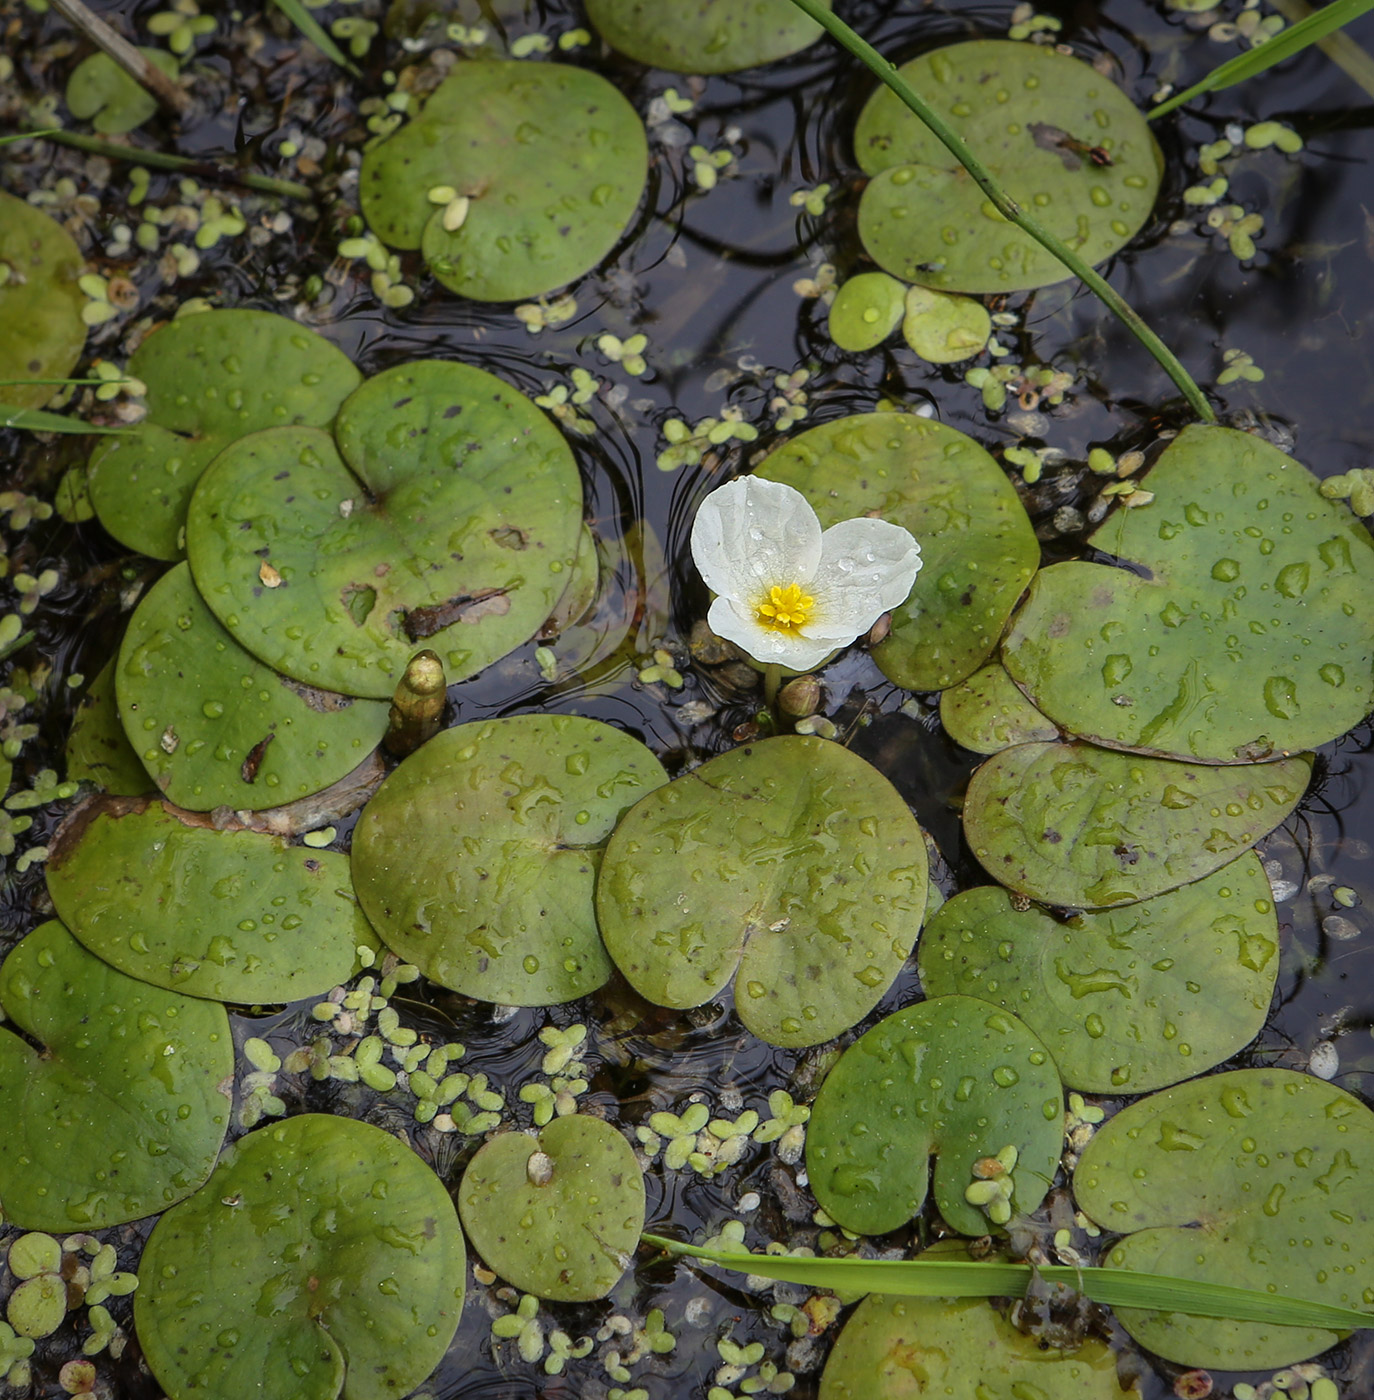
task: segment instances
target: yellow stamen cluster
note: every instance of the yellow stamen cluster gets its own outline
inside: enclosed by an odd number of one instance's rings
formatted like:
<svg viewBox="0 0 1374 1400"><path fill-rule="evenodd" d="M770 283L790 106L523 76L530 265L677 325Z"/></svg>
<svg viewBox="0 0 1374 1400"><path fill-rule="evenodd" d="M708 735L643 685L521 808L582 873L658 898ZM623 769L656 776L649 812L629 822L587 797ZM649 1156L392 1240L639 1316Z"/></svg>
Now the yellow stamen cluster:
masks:
<svg viewBox="0 0 1374 1400"><path fill-rule="evenodd" d="M765 627L785 633L794 633L807 623L815 601L813 597L804 593L798 585L790 584L784 587L776 585L771 587L767 598L758 603L756 611L757 620Z"/></svg>

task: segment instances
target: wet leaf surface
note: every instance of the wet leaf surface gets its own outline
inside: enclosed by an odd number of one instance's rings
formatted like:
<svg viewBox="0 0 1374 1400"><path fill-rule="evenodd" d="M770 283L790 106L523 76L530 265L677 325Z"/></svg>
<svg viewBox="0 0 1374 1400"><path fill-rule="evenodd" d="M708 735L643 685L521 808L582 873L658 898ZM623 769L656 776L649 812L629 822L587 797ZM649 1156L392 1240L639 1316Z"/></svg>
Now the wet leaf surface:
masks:
<svg viewBox="0 0 1374 1400"><path fill-rule="evenodd" d="M976 671L964 681L943 691L940 697L940 719L947 733L959 744L975 753L992 754L1019 743L1057 740L1060 736L1060 730L1033 706L1015 685L1000 662L995 660Z"/></svg>
<svg viewBox="0 0 1374 1400"><path fill-rule="evenodd" d="M923 835L900 796L877 771L839 746L819 739L793 736L757 742L720 755L645 798L620 822L607 848L597 886L597 914L608 953L636 990L658 1005L682 1008L703 1004L735 982L736 1010L747 1028L770 1044L795 1047L820 1043L854 1024L875 1005L897 975L915 939L926 904L927 860Z"/></svg>
<svg viewBox="0 0 1374 1400"><path fill-rule="evenodd" d="M464 1242L453 1205L438 1177L405 1146L376 1127L338 1117L306 1114L252 1133L230 1147L205 1188L160 1219L144 1251L134 1309L139 1337L154 1374L173 1400L199 1395L230 1396L258 1392L304 1400L398 1400L427 1377L448 1348L461 1314L466 1276Z"/></svg>
<svg viewBox="0 0 1374 1400"><path fill-rule="evenodd" d="M56 920L43 923L9 952L0 971L0 1006L13 1029L0 1026L0 1112L7 1126L0 1136L0 1192L8 1225L60 1232L97 1229L154 1214L192 1194L210 1175L228 1126L233 1053L228 1017L220 1005L156 988L116 970L89 953Z"/></svg>
<svg viewBox="0 0 1374 1400"><path fill-rule="evenodd" d="M986 1001L960 995L929 999L884 1018L844 1053L821 1087L808 1132L806 1162L812 1188L823 1209L845 1229L876 1236L898 1228L919 1213L932 1186L930 1157L934 1156L933 1198L940 1215L955 1230L974 1237L990 1232L987 1214L964 1198L976 1163L1012 1146L1018 1151L1012 1209L1021 1215L1037 1208L1054 1176L1062 1144L1063 1092L1050 1053L1024 1022Z"/></svg>
<svg viewBox="0 0 1374 1400"><path fill-rule="evenodd" d="M378 947L377 939L354 899L346 857L336 852L289 845L280 838L249 831L217 828L187 812L179 815L154 800L97 798L78 811L60 835L47 867L48 889L60 917L78 939L105 961L143 982L196 996L247 1004L280 1002L323 993L354 974L359 946Z"/></svg>
<svg viewBox="0 0 1374 1400"><path fill-rule="evenodd" d="M1083 913L1062 924L1037 906L1018 912L1003 889L988 886L959 893L940 909L919 939L918 960L923 988L931 997L958 993L985 998L1020 1016L1050 1049L1066 1086L1097 1093L1144 1093L1202 1073L1242 1049L1260 1030L1269 1008L1279 964L1279 933L1270 887L1256 855L1249 853L1218 872L1174 891L1117 910Z"/></svg>
<svg viewBox="0 0 1374 1400"><path fill-rule="evenodd" d="M440 654L450 683L467 678L531 638L548 617L570 579L581 526L582 488L570 450L555 427L528 400L494 376L459 363L435 361L398 366L367 381L340 409L336 439L310 428L281 428L245 439L221 455L196 490L188 521L188 544L194 581L211 610L249 652L297 681L349 695L388 699L412 654L426 645Z"/></svg>
<svg viewBox="0 0 1374 1400"><path fill-rule="evenodd" d="M1119 511L1091 536L1092 547L1126 562L1129 568L1074 561L1041 571L1003 649L1007 669L1040 709L1077 734L1114 746L1226 764L1259 759L1321 745L1358 723L1374 702L1374 540L1343 503L1322 497L1316 479L1293 459L1253 435L1222 428L1191 426L1178 435L1143 482L1156 498L1146 507Z"/></svg>
<svg viewBox="0 0 1374 1400"><path fill-rule="evenodd" d="M384 243L399 249L421 248L432 273L453 293L483 301L508 301L545 294L588 272L611 250L638 207L647 172L647 142L640 117L614 86L595 73L561 64L496 60L462 65L428 99L420 116L365 154L359 188L363 215ZM452 191L450 198L435 201L430 191Z"/></svg>
<svg viewBox="0 0 1374 1400"><path fill-rule="evenodd" d="M970 781L964 808L965 832L971 851L988 872L1011 890L1049 904L1073 908L1099 908L1133 903L1198 879L1227 864L1284 820L1294 810L1309 781L1312 759L1303 755L1273 763L1221 768L1125 754L1080 743L1026 743L1003 751L983 763Z"/></svg>
<svg viewBox="0 0 1374 1400"><path fill-rule="evenodd" d="M353 843L353 870L361 904L391 947L439 984L483 1000L509 1005L551 1005L587 994L606 982L612 969L598 932L592 897L603 850L618 820L641 797L667 781L658 759L638 740L598 721L565 716L517 716L447 729L400 765L363 811Z"/></svg>
<svg viewBox="0 0 1374 1400"><path fill-rule="evenodd" d="M851 353L869 350L882 342L901 324L905 311L906 285L885 273L868 271L847 279L840 288L830 308L828 323L829 334L839 348Z"/></svg>
<svg viewBox="0 0 1374 1400"><path fill-rule="evenodd" d="M1370 1177L1374 1169L1374 1114L1352 1095L1315 1077L1279 1069L1236 1070L1175 1087L1127 1107L1103 1126L1085 1150L1073 1179L1079 1206L1104 1228L1127 1235L1104 1259L1106 1267L1133 1268L1253 1288L1361 1309L1374 1306L1369 1277L1374 1248ZM1255 1371L1298 1362L1325 1350L1339 1339L1333 1332L1120 1309L1117 1314L1131 1335L1152 1351L1185 1365Z"/></svg>
<svg viewBox="0 0 1374 1400"><path fill-rule="evenodd" d="M1092 265L1124 246L1150 215L1160 181L1164 159L1142 115L1115 83L1085 62L1042 45L1000 40L978 40L938 49L902 65L899 72L966 141L1009 195ZM950 292L995 293L1046 286L1072 275L1058 260L1005 219L923 123L888 89L880 86L861 112L853 139L859 164L872 178L859 203L859 234L868 252L883 269L907 281ZM1045 139L1043 127L1061 132L1068 145ZM1106 154L1109 164L1099 164L1094 150Z"/></svg>
<svg viewBox="0 0 1374 1400"><path fill-rule="evenodd" d="M116 658L112 658L94 678L78 706L66 744L66 775L73 781L90 781L109 794L120 796L136 796L154 791L154 782L130 744L119 717L115 692Z"/></svg>
<svg viewBox="0 0 1374 1400"><path fill-rule="evenodd" d="M956 430L910 414L876 413L840 418L799 434L766 458L756 475L793 486L807 496L824 526L871 513L908 529L921 545L923 565L908 601L893 611L891 635L872 650L884 674L898 684L914 690L940 689L964 679L991 655L1015 604L1039 564L1039 548L1024 509L1000 467L975 441Z"/></svg>
<svg viewBox="0 0 1374 1400"><path fill-rule="evenodd" d="M751 0L743 5L736 0L691 0L667 10L655 0L586 0L587 17L606 42L619 51L650 66L682 73L729 73L786 58L819 39L823 30L787 0Z"/></svg>
<svg viewBox="0 0 1374 1400"><path fill-rule="evenodd" d="M99 521L122 544L157 559L174 560L184 557L186 512L194 488L208 464L227 446L258 430L298 423L322 428L331 423L343 399L358 386L361 377L350 361L327 340L286 317L254 310L232 309L188 315L156 329L130 357L127 372L146 383L148 414L132 435L103 439L89 459L89 490Z"/></svg>
<svg viewBox="0 0 1374 1400"><path fill-rule="evenodd" d="M387 727L388 706L383 702L335 695L291 682L247 653L204 605L185 562L171 569L142 599L129 623L119 654L116 686L123 729L161 793L177 805L199 812L226 805L238 810L259 810L288 803L324 789L357 766L378 745Z"/></svg>
<svg viewBox="0 0 1374 1400"><path fill-rule="evenodd" d="M536 1135L503 1132L483 1144L466 1169L457 1195L462 1222L474 1249L497 1274L521 1291L556 1301L586 1301L607 1296L631 1263L644 1225L645 1193L642 1174L628 1141L606 1121L582 1113L557 1118Z"/></svg>

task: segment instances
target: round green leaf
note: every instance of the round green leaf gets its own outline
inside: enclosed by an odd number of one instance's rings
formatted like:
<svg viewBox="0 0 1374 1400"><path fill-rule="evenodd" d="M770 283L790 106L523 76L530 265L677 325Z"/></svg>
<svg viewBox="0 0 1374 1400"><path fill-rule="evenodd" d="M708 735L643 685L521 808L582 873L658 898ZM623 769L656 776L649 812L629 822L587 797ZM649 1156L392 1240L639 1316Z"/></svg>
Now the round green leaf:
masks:
<svg viewBox="0 0 1374 1400"><path fill-rule="evenodd" d="M945 293L921 286L913 286L907 290L904 304L903 335L909 347L920 357L934 364L955 363L972 358L983 350L991 334L991 320L987 309L980 303L968 297Z"/></svg>
<svg viewBox="0 0 1374 1400"><path fill-rule="evenodd" d="M46 867L49 892L60 917L83 944L111 965L143 981L196 996L248 1004L283 1002L324 992L354 974L359 946L379 946L352 893L346 855L287 844L282 839L249 831L217 828L209 821L147 799L96 798L80 809L59 834Z"/></svg>
<svg viewBox="0 0 1374 1400"><path fill-rule="evenodd" d="M403 1144L375 1127L330 1115L302 1115L243 1137L228 1150L205 1189L161 1217L144 1250L134 1302L138 1337L155 1376L172 1400L257 1394L303 1400L399 1400L426 1378L444 1355L457 1327L465 1291L465 1250L454 1207L440 1179Z"/></svg>
<svg viewBox="0 0 1374 1400"><path fill-rule="evenodd" d="M158 559L175 560L185 555L184 531L188 502L204 469L223 448L256 430L293 424L327 427L344 398L358 386L361 376L348 359L328 341L293 320L267 312L237 309L193 314L164 325L142 342L130 359L127 371L147 384L148 415L131 434L101 438L89 460L89 492L100 522L122 544Z"/></svg>
<svg viewBox="0 0 1374 1400"><path fill-rule="evenodd" d="M1124 93L1089 64L1045 46L1002 40L977 40L938 49L904 64L899 72L964 139L1006 192L1090 264L1097 264L1124 246L1150 215L1163 169L1163 157L1144 119ZM859 234L869 255L885 270L905 280L948 291L994 293L1037 288L1074 275L1043 247L1004 219L938 139L889 89L880 86L861 112L854 137L858 163L871 177L859 207Z"/></svg>
<svg viewBox="0 0 1374 1400"><path fill-rule="evenodd" d="M129 741L162 792L181 807L201 812L225 805L239 811L271 808L320 791L354 769L378 745L388 726L388 706L380 701L354 699L310 688L287 679L256 660L223 628L197 592L184 562L165 574L141 601L130 621L119 655L116 682L120 717Z"/></svg>
<svg viewBox="0 0 1374 1400"><path fill-rule="evenodd" d="M98 673L78 706L66 744L66 773L71 781L89 781L110 794L134 796L152 792L154 784L129 742L119 717L115 693L116 659L112 658Z"/></svg>
<svg viewBox="0 0 1374 1400"><path fill-rule="evenodd" d="M972 776L964 806L965 836L976 858L1001 885L1045 903L1074 908L1098 908L1132 903L1199 879L1231 861L1284 820L1299 802L1311 773L1311 756L1301 755L1275 763L1222 768L1124 754L1079 743L1027 743L990 757Z"/></svg>
<svg viewBox="0 0 1374 1400"><path fill-rule="evenodd" d="M701 1005L735 980L735 1007L745 1026L764 1041L789 1048L821 1043L855 1024L877 1003L901 969L919 929L927 898L927 858L922 832L898 793L876 770L841 746L817 738L786 736L747 745L718 756L639 802L612 834L597 885L597 914L608 953L637 991L658 1005L682 1008Z"/></svg>
<svg viewBox="0 0 1374 1400"><path fill-rule="evenodd" d="M819 1391L819 1400L893 1400L930 1395L946 1400L1050 1400L1132 1400L1139 1392L1118 1383L1115 1352L1103 1341L1089 1336L1071 1354L1044 1349L1039 1338L1021 1333L984 1299L909 1298L872 1294L865 1298L847 1321L828 1358Z"/></svg>
<svg viewBox="0 0 1374 1400"><path fill-rule="evenodd" d="M993 653L1013 608L1039 563L1039 547L1020 499L996 462L975 441L954 429L912 414L874 413L837 419L799 434L767 457L756 474L801 489L826 526L870 513L908 528L922 548L923 565L909 599L892 613L892 634L873 650L880 668L896 684L915 690L943 689L966 678Z"/></svg>
<svg viewBox="0 0 1374 1400"><path fill-rule="evenodd" d="M87 301L77 284L85 261L74 239L62 225L19 197L0 190L0 325L6 329L0 337L0 379L13 380L67 377L84 348L86 329L81 313ZM32 385L10 385L0 391L0 398L12 407L41 409L58 391L55 385Z"/></svg>
<svg viewBox="0 0 1374 1400"><path fill-rule="evenodd" d="M204 600L243 647L270 666L306 684L346 694L388 699L414 651L427 646L439 653L450 683L465 679L530 639L547 619L570 579L581 527L581 484L571 452L558 430L524 397L491 374L458 363L431 361L399 366L368 380L340 409L335 441L315 428L283 428L250 436L227 449L204 475L191 503L186 535L194 581Z"/></svg>
<svg viewBox="0 0 1374 1400"><path fill-rule="evenodd" d="M1191 426L1171 444L1145 480L1155 499L1146 507L1119 511L1093 534L1091 545L1128 563L1129 569L1083 562L1060 564L1039 575L1004 647L1005 665L1037 706L1071 731L1109 746L1222 763L1250 761L1321 745L1359 723L1374 703L1374 540L1343 502L1324 499L1315 478L1293 459L1253 435L1217 427Z"/></svg>
<svg viewBox="0 0 1374 1400"><path fill-rule="evenodd" d="M94 130L103 134L122 134L137 128L157 112L157 99L104 52L95 52L85 59L71 72L64 99L73 115L82 120L91 120ZM164 49L140 47L137 51L149 62L174 80L180 70L176 56Z"/></svg>
<svg viewBox="0 0 1374 1400"><path fill-rule="evenodd" d="M905 310L906 285L885 273L870 272L851 277L841 286L829 311L828 328L831 338L839 349L850 352L866 351L880 344L902 321Z"/></svg>
<svg viewBox="0 0 1374 1400"><path fill-rule="evenodd" d="M461 64L431 95L419 117L365 153L359 188L362 212L382 241L398 249L421 248L431 271L449 290L480 301L506 301L542 295L566 284L596 266L620 238L639 205L647 173L647 143L643 124L627 100L605 79L589 71L557 63L496 60ZM455 199L469 200L464 214Z"/></svg>
<svg viewBox="0 0 1374 1400"><path fill-rule="evenodd" d="M923 933L917 950L922 985L929 996L963 993L993 1002L1021 1017L1050 1049L1065 1085L1104 1094L1143 1093L1197 1075L1235 1054L1257 1034L1268 1012L1278 968L1278 927L1270 888L1257 856L1250 852L1221 870L1191 884L1119 910L1083 913L1061 924L1037 906L1017 911L1005 890L992 886L962 892L943 905Z"/></svg>
<svg viewBox="0 0 1374 1400"><path fill-rule="evenodd" d="M992 754L1019 743L1056 740L1060 733L1057 727L1029 703L1022 692L1016 687L999 661L993 660L958 685L944 690L940 698L940 718L945 729L954 740L965 748L980 754Z"/></svg>
<svg viewBox="0 0 1374 1400"><path fill-rule="evenodd" d="M1278 1069L1233 1071L1183 1084L1131 1105L1104 1124L1082 1154L1073 1182L1080 1208L1106 1229L1127 1234L1108 1254L1103 1264L1244 1287L1352 1308L1374 1308L1374 1206L1365 1172L1374 1171L1374 1114L1359 1100L1319 1078ZM1267 1370L1306 1359L1332 1346L1341 1334L1319 1329L1248 1323L1121 1308L1116 1314L1133 1337L1151 1351L1183 1365L1241 1370Z"/></svg>
<svg viewBox="0 0 1374 1400"><path fill-rule="evenodd" d="M587 1301L607 1296L629 1266L644 1226L645 1196L643 1178L630 1145L616 1129L602 1119L576 1113L555 1119L536 1136L518 1132L501 1133L482 1146L466 1169L458 1195L462 1223L473 1246L492 1270L523 1292L554 1301Z"/></svg>
<svg viewBox="0 0 1374 1400"><path fill-rule="evenodd" d="M362 812L352 846L353 873L362 906L393 949L439 984L481 999L508 1005L551 1005L585 995L605 983L612 969L597 932L592 894L601 853L619 818L643 795L667 781L660 763L641 742L603 723L567 715L527 715L457 726L438 735L395 769Z"/></svg>
<svg viewBox="0 0 1374 1400"><path fill-rule="evenodd" d="M823 30L787 0L694 0L668 8L654 0L587 0L586 11L593 26L610 46L644 64L673 72L710 74L729 73L770 63L801 51L819 38Z"/></svg>
<svg viewBox="0 0 1374 1400"><path fill-rule="evenodd" d="M17 1033L0 1026L0 1114L6 1126L0 1137L0 1194L8 1224L61 1232L97 1229L154 1214L189 1195L209 1177L228 1125L233 1054L228 1018L220 1005L149 986L114 969L85 950L59 922L49 920L20 942L0 965L0 1006Z"/></svg>
<svg viewBox="0 0 1374 1400"><path fill-rule="evenodd" d="M921 1210L930 1187L930 1159L934 1154L934 1199L941 1216L954 1230L973 1237L989 1233L988 1215L965 1199L974 1163L1014 1145L1018 1152L1011 1203L1015 1214L1029 1213L1038 1206L1054 1176L1062 1145L1063 1093L1052 1058L1032 1031L1013 1015L985 1001L960 995L924 1001L885 1018L850 1047L828 1075L815 1103L807 1135L806 1159L811 1185L822 1208L845 1229L876 1236L901 1227Z"/></svg>

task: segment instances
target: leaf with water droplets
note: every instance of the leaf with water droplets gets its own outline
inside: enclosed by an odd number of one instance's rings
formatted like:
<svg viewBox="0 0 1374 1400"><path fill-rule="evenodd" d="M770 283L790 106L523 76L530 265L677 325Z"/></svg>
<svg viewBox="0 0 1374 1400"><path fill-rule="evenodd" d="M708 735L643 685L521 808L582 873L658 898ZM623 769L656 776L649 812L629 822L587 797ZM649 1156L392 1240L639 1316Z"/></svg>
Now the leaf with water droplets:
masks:
<svg viewBox="0 0 1374 1400"><path fill-rule="evenodd" d="M1122 90L1087 63L1046 46L1003 40L976 40L934 50L903 65L899 72L965 140L1007 193L1089 263L1099 263L1125 245L1150 215L1163 169L1163 157L1143 117ZM885 270L908 281L950 292L993 293L1030 289L1062 281L1073 274L1037 242L1005 219L938 140L889 88L879 87L861 112L854 137L858 163L872 177L859 203L859 235L871 257Z"/></svg>
<svg viewBox="0 0 1374 1400"><path fill-rule="evenodd" d="M154 985L196 996L248 1004L282 1002L325 992L357 971L357 948L380 946L353 895L346 856L336 852L289 845L280 838L221 824L148 798L99 798L77 807L60 830L46 866L48 889L60 918L84 945L117 969Z"/></svg>
<svg viewBox="0 0 1374 1400"><path fill-rule="evenodd" d="M116 659L111 657L92 681L77 708L66 745L66 774L71 781L89 781L109 794L136 796L153 791L153 782L128 740L118 713L115 682ZM2 787L8 788L8 773Z"/></svg>
<svg viewBox="0 0 1374 1400"><path fill-rule="evenodd" d="M1035 1211L1055 1174L1062 1143L1063 1093L1055 1065L1044 1045L1020 1019L990 1003L966 996L935 997L886 1017L848 1049L828 1075L815 1104L807 1137L806 1160L812 1188L823 1209L844 1228L875 1236L899 1228L919 1212L930 1189L930 1157L935 1156L933 1192L941 1216L955 1231L975 1237L989 1232L989 1215L965 1198L975 1164L1013 1146L1017 1151L1010 1204L1015 1215Z"/></svg>
<svg viewBox="0 0 1374 1400"><path fill-rule="evenodd" d="M550 615L570 579L581 528L582 486L572 454L559 431L529 400L492 374L455 362L427 361L397 366L368 380L341 406L333 438L316 428L280 428L246 437L222 453L200 481L191 504L186 531L191 568L198 591L226 628L258 659L302 683L348 695L388 699L415 650L426 646L438 652L450 683L467 678L530 639ZM265 588L259 571L265 559L281 577L280 586Z"/></svg>
<svg viewBox="0 0 1374 1400"><path fill-rule="evenodd" d="M0 970L0 1006L14 1029L0 1028L0 1193L7 1223L31 1230L69 1231L98 1229L151 1215L186 1197L208 1178L228 1126L230 1101L224 1086L234 1067L229 1021L221 1005L149 986L114 969L84 949L59 922L49 920L10 950Z"/></svg>
<svg viewBox="0 0 1374 1400"><path fill-rule="evenodd" d="M797 1047L824 1042L854 1024L875 1006L901 969L918 932L927 897L927 858L922 832L896 790L875 769L836 743L790 735L747 745L718 756L643 799L619 824L605 852L596 892L597 914L608 953L636 990L660 1006L695 1007L719 995L734 980L736 1010L748 1030L774 1045Z"/></svg>
<svg viewBox="0 0 1374 1400"><path fill-rule="evenodd" d="M116 689L123 730L162 793L183 808L204 812L224 805L240 811L275 807L321 791L355 768L376 748L387 728L388 706L380 700L356 699L301 686L254 659L223 627L198 594L184 562L166 573L141 600L129 623L117 660Z"/></svg>
<svg viewBox="0 0 1374 1400"><path fill-rule="evenodd" d="M205 1188L161 1217L144 1248L135 1303L136 1333L155 1376L172 1400L263 1394L301 1400L399 1400L426 1379L449 1348L462 1310L466 1271L465 1248L454 1207L442 1182L406 1145L376 1127L334 1116L304 1114L252 1133L231 1145Z"/></svg>
<svg viewBox="0 0 1374 1400"><path fill-rule="evenodd" d="M1039 547L1024 508L998 464L972 438L944 425L909 414L873 413L836 419L801 434L769 454L756 474L792 486L806 495L825 528L857 516L874 515L907 528L921 545L923 566L908 600L892 611L892 633L873 650L882 672L899 685L916 690L942 689L966 679L994 651L1013 608L1039 563Z"/></svg>
<svg viewBox="0 0 1374 1400"><path fill-rule="evenodd" d="M1002 751L986 761L971 779L964 805L965 836L976 858L1002 885L1042 902L1069 908L1101 908L1133 903L1198 879L1232 861L1290 815L1301 798L1311 774L1312 757L1301 755L1272 763L1223 768L1120 753L1081 743L1027 743Z"/></svg>
<svg viewBox="0 0 1374 1400"><path fill-rule="evenodd" d="M1127 1235L1108 1252L1103 1265L1241 1286L1359 1309L1374 1309L1370 1278L1374 1262L1374 1114L1355 1097L1315 1077L1279 1069L1238 1070L1182 1084L1129 1106L1103 1125L1082 1155L1072 1183L1079 1206L1104 1228ZM1235 1370L1266 1370L1307 1359L1331 1347L1341 1335L1324 1330L1198 1318L1179 1312L1150 1312L1121 1308L1116 1315L1142 1346L1180 1364Z"/></svg>
<svg viewBox="0 0 1374 1400"><path fill-rule="evenodd" d="M1278 925L1270 888L1256 855L1250 852L1221 870L1182 888L1116 910L1082 913L1062 923L1037 906L1018 912L1004 889L993 886L964 891L942 906L923 933L917 950L922 985L929 996L963 993L993 1002L1021 1016L1051 1050L1065 1084L1075 1089L1110 1094L1147 1092L1199 1074L1235 1054L1259 1032L1269 1008L1279 964Z"/></svg>
<svg viewBox="0 0 1374 1400"><path fill-rule="evenodd" d="M745 5L736 0L693 0L692 4L666 7L658 0L586 0L589 20L608 45L649 66L681 73L726 74L774 62L802 50L819 38L823 30L788 0L752 0ZM821 0L827 10L830 0Z"/></svg>
<svg viewBox="0 0 1374 1400"><path fill-rule="evenodd" d="M564 64L493 60L460 64L429 97L420 115L365 153L359 185L361 208L370 226L385 243L399 249L422 248L429 269L449 290L480 301L507 301L542 295L566 284L594 267L614 246L638 207L647 172L647 141L639 116L616 88L598 74ZM468 202L466 216L456 228L446 227L446 205L430 202L431 190L447 189Z"/></svg>
<svg viewBox="0 0 1374 1400"><path fill-rule="evenodd" d="M660 763L641 742L603 723L567 715L524 715L460 725L441 733L399 765L364 809L351 847L354 878L363 907L392 948L441 985L481 999L508 1005L553 1005L587 994L606 982L612 969L597 931L592 894L603 849L618 820L638 799L667 781Z"/></svg>
<svg viewBox="0 0 1374 1400"><path fill-rule="evenodd" d="M885 273L869 272L851 277L841 286L829 311L828 330L837 347L848 352L860 352L873 348L887 338L902 321L905 311L906 285Z"/></svg>
<svg viewBox="0 0 1374 1400"><path fill-rule="evenodd" d="M130 434L102 439L89 457L89 491L98 519L120 543L158 559L175 560L184 556L186 512L191 495L205 468L226 446L257 430L294 424L326 427L362 377L349 360L328 341L290 318L256 310L235 309L196 313L163 325L145 338L128 362L128 373L146 383L148 414Z"/></svg>
<svg viewBox="0 0 1374 1400"><path fill-rule="evenodd" d="M1323 498L1315 478L1296 461L1252 434L1194 424L1179 435L1144 479L1155 499L1147 506L1119 511L1093 533L1091 546L1129 567L1080 562L1057 565L1039 574L1003 648L1007 670L1041 710L1076 734L1116 747L1218 763L1248 762L1316 746L1341 735L1364 717L1374 702L1374 541L1344 503Z"/></svg>
<svg viewBox="0 0 1374 1400"><path fill-rule="evenodd" d="M629 1143L609 1122L582 1113L556 1118L536 1136L518 1132L501 1133L482 1146L466 1168L457 1196L462 1222L472 1245L492 1270L519 1290L553 1301L587 1301L607 1296L630 1265L644 1225L645 1197L643 1177Z"/></svg>
<svg viewBox="0 0 1374 1400"><path fill-rule="evenodd" d="M17 196L0 189L0 266L9 272L0 285L0 380L52 379L68 376L81 354L88 333L81 314L87 300L77 283L85 264L80 248L62 224ZM16 408L41 409L59 392L57 386L16 384L0 390L5 403Z"/></svg>
<svg viewBox="0 0 1374 1400"><path fill-rule="evenodd" d="M975 753L992 754L1019 743L1055 740L1061 735L1059 729L1034 707L1014 684L999 661L993 660L958 685L944 690L940 697L940 719L947 733L959 744Z"/></svg>

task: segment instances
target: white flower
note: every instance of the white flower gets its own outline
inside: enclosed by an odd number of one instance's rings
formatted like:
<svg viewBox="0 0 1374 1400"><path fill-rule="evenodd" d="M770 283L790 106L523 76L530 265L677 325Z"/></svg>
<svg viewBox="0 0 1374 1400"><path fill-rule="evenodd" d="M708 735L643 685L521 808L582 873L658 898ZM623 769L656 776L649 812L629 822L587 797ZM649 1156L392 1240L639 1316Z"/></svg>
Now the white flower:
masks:
<svg viewBox="0 0 1374 1400"><path fill-rule="evenodd" d="M843 521L822 532L817 515L800 491L783 484L747 475L708 494L698 510L691 537L692 556L703 579L715 595L707 620L716 633L740 646L759 662L802 672L818 665L829 655L869 629L882 614L906 600L922 563L918 544L905 528L879 519L859 518Z"/></svg>

